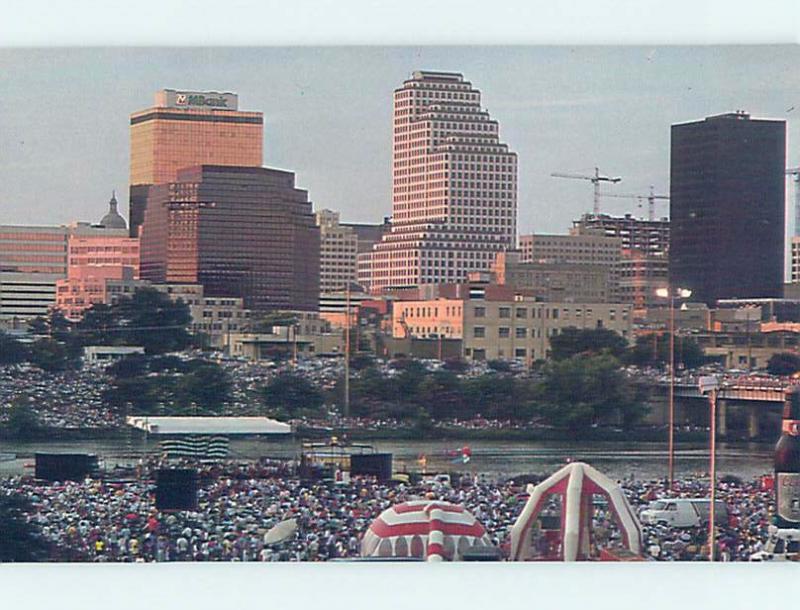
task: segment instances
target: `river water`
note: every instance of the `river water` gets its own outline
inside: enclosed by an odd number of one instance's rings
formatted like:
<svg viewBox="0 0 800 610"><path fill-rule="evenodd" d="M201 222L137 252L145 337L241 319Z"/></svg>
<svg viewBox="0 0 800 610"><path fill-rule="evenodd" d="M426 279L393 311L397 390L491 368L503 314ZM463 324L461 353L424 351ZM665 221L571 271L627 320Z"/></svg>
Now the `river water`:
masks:
<svg viewBox="0 0 800 610"><path fill-rule="evenodd" d="M395 470L420 470L419 456L426 455L428 472L452 471L483 473L495 478L524 474L550 474L568 460L585 461L614 478L633 477L639 479L665 478L667 469L666 443L636 442L496 441L408 441L389 440L371 442L376 451L393 453ZM37 451L54 452L94 453L102 458L107 469L117 464L131 464L146 452L158 452L158 442L151 438L146 441L141 439L50 442L46 443L0 442L0 477L32 471L33 454ZM746 480L772 470L772 446L768 444L742 443L717 443L717 470L720 477L730 473ZM248 438L231 440L231 458L254 459L262 456L285 458L298 457L301 443L294 439L279 440ZM676 477L708 471L708 445L681 443L677 445L675 465ZM473 455L467 465L449 455L468 445Z"/></svg>

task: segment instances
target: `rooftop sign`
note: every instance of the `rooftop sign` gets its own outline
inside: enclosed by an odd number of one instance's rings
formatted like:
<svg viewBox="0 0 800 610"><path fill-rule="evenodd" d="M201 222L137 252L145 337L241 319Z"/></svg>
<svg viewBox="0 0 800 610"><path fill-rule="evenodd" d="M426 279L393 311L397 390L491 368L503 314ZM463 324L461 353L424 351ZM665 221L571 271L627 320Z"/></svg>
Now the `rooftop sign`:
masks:
<svg viewBox="0 0 800 610"><path fill-rule="evenodd" d="M195 91L185 91L166 89L156 94L156 105L160 107L177 108L182 108L236 110L238 109L238 95L233 93L223 93L212 91L199 92Z"/></svg>

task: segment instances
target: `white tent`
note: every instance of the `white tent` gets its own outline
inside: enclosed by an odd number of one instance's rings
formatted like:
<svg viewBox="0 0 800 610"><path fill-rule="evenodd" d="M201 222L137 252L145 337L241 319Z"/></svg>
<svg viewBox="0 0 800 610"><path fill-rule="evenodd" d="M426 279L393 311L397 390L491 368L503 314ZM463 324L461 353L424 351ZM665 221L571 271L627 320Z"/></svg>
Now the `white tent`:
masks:
<svg viewBox="0 0 800 610"><path fill-rule="evenodd" d="M291 426L287 424L265 417L153 417L137 416L127 418L127 424L152 434L173 435L196 435L269 434L291 434Z"/></svg>
<svg viewBox="0 0 800 610"><path fill-rule="evenodd" d="M619 486L605 475L586 463L576 462L567 465L536 486L528 485L529 500L511 530L511 561L524 561L532 558L531 541L531 530L550 495L560 495L563 499L561 513L561 560L574 561L588 558L589 552L592 515L592 494L605 496L615 521L621 532L623 542L629 551L637 555L641 554L641 525Z"/></svg>

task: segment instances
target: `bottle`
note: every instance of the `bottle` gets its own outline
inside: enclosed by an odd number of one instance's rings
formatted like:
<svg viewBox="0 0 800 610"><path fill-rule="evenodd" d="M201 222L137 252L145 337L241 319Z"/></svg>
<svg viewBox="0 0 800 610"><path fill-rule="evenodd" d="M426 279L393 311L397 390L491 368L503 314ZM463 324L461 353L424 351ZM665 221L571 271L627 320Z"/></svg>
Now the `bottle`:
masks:
<svg viewBox="0 0 800 610"><path fill-rule="evenodd" d="M785 396L781 435L775 448L774 464L775 472L776 513L775 524L780 528L800 528L800 386L788 389Z"/></svg>

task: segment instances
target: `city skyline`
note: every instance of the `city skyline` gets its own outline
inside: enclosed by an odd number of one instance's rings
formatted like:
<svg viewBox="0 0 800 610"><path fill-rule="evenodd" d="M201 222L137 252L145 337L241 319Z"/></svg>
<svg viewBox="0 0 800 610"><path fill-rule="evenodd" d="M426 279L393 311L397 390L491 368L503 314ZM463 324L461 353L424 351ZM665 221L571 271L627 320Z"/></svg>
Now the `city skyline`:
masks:
<svg viewBox="0 0 800 610"><path fill-rule="evenodd" d="M799 56L796 47L466 47L205 49L3 50L0 55L6 93L0 107L0 223L55 224L98 218L112 188L119 193L121 213L127 217L128 116L150 104L154 92L169 87L237 92L245 109L264 112L264 166L294 170L317 209L339 210L344 222L379 222L391 209L391 97L395 87L417 69L461 71L482 93L484 106L502 125L501 136L519 156L519 232L565 233L573 220L591 209L591 185L551 178L550 171L586 172L598 165L603 173L624 178L613 190L622 193L645 193L651 183L660 194L668 192L670 125L742 108L756 118L786 119L788 135L787 165L798 165L792 149L800 133L792 118L800 77L791 68ZM602 212L647 214L634 200L602 199ZM658 218L666 213L665 205L656 205ZM360 180L347 179L356 170Z"/></svg>

